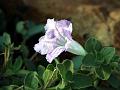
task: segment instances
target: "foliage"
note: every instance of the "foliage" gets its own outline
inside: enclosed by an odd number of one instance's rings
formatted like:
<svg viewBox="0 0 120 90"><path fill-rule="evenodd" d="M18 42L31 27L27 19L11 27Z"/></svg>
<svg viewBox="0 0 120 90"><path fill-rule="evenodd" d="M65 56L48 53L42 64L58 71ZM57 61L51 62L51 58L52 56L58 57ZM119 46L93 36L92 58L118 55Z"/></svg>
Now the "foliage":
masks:
<svg viewBox="0 0 120 90"><path fill-rule="evenodd" d="M30 58L29 55L31 55L28 47L26 44L27 41L37 34L43 33L44 29L43 30L44 26L43 24L36 24L30 21L21 21L17 23L16 30L17 33L21 34L22 38L23 41L17 46L15 46L15 44L12 40L11 36L9 33L5 32L0 37L0 49L1 55L0 57L3 62L3 63L0 70L1 70L0 75L0 90L101 90L105 89L105 90L110 88L113 90L119 90L120 88L120 76L119 78L120 72L119 74L120 68L120 59L116 52L114 47L107 46L103 46L99 41L92 37L87 40L84 47L87 52L88 53L84 56L75 56L70 60L67 59L60 62L56 59L56 62L51 63L46 66L39 62L37 64L34 62L36 53ZM20 52L17 55L16 52Z"/></svg>

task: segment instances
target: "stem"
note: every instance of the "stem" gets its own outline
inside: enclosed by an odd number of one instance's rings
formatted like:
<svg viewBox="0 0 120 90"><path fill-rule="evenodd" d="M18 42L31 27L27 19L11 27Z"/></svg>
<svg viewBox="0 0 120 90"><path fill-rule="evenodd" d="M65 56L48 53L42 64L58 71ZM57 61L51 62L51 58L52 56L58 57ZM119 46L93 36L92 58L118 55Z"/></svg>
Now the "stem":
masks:
<svg viewBox="0 0 120 90"><path fill-rule="evenodd" d="M14 50L19 50L21 47L21 45L17 46L19 47L14 47Z"/></svg>
<svg viewBox="0 0 120 90"><path fill-rule="evenodd" d="M21 86L14 90L21 90L23 87L23 85Z"/></svg>
<svg viewBox="0 0 120 90"><path fill-rule="evenodd" d="M1 53L0 55L4 55L6 53Z"/></svg>
<svg viewBox="0 0 120 90"><path fill-rule="evenodd" d="M54 59L56 63L56 65L60 63L58 59Z"/></svg>
<svg viewBox="0 0 120 90"><path fill-rule="evenodd" d="M30 59L31 61L36 57L38 53L36 51L31 57Z"/></svg>
<svg viewBox="0 0 120 90"><path fill-rule="evenodd" d="M9 59L10 51L9 53L9 48L5 48L4 55L4 67L5 67Z"/></svg>

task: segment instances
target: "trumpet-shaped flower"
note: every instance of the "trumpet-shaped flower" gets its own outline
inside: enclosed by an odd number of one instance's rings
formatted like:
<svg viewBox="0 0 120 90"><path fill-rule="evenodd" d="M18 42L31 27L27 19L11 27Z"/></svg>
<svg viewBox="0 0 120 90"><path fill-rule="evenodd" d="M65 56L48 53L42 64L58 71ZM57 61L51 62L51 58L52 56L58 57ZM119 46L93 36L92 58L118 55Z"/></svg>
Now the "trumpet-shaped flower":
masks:
<svg viewBox="0 0 120 90"><path fill-rule="evenodd" d="M77 55L85 55L86 53L86 52L82 46L74 40L73 40L71 35L72 31L72 24L71 22L66 20L54 21L54 19L49 19L48 18L47 23L44 28L45 28L46 33L45 34L44 36L40 37L39 42L40 43L35 44L34 49L37 52L41 53L41 55L43 55L47 54L46 57L47 60L50 64L53 60L54 59L64 51L67 51Z"/></svg>

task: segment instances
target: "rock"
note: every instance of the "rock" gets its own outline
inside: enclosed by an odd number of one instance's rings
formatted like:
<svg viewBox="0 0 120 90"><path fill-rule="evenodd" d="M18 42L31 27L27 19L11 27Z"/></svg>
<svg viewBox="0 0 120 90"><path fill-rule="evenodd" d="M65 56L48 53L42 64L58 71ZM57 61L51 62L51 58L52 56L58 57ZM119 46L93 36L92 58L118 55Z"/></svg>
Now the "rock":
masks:
<svg viewBox="0 0 120 90"><path fill-rule="evenodd" d="M3 6L6 5L6 7L5 8L8 13L9 16L20 15L25 20L31 19L36 22L42 22L46 23L47 18L64 19L68 19L72 21L74 30L73 33L74 38L80 42L83 41L84 38L83 37L87 35L91 35L96 37L97 38L105 45L114 45L116 44L114 40L115 40L117 32L119 31L115 30L116 25L120 20L120 1L118 0L23 0L23 3L22 0L17 1L13 0L9 0L10 3L8 5L8 0L5 0L1 2L3 2ZM18 6L22 6L27 5L27 9L28 8L23 14L18 8L17 10ZM118 43L120 43L119 41Z"/></svg>
<svg viewBox="0 0 120 90"><path fill-rule="evenodd" d="M113 10L115 11L110 12L110 16L113 20L118 21L120 20L120 8L118 9Z"/></svg>
<svg viewBox="0 0 120 90"><path fill-rule="evenodd" d="M40 1L38 0L34 2L33 0L24 0L26 4L31 6L37 9L38 9L38 11L43 13L44 15L49 17L52 18L62 19L63 18L70 18L73 23L74 28L73 35L76 38L75 36L83 37L86 34L94 35L95 36L100 40L102 41L103 40L107 40L102 42L105 44L105 45L110 43L109 36L107 33L108 33L107 29L108 29L106 25L105 27L104 17L102 13L97 13L100 12L100 6L98 5L93 5L81 4L83 3L82 0L75 0L77 1L69 0L70 1L66 0L50 0L52 1L46 0L47 1L42 0ZM53 17L50 17L51 16ZM103 33L105 34L102 34Z"/></svg>

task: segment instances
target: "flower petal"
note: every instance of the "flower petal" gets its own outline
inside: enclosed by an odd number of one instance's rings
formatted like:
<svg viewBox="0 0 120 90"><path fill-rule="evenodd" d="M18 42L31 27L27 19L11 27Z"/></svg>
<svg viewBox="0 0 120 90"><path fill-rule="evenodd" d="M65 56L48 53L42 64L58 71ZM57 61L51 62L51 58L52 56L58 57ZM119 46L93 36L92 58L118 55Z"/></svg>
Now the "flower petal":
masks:
<svg viewBox="0 0 120 90"><path fill-rule="evenodd" d="M58 38L59 35L60 37L59 33L60 34L62 35L60 36L66 37L70 39L72 39L71 35L72 31L72 23L69 21L65 20L61 20L56 22L56 26L57 32L58 34L56 34Z"/></svg>
<svg viewBox="0 0 120 90"><path fill-rule="evenodd" d="M66 20L61 20L56 22L56 26L59 30L59 28L64 28L62 29L67 30L71 32L72 34L72 23L70 21Z"/></svg>
<svg viewBox="0 0 120 90"><path fill-rule="evenodd" d="M71 32L69 31L65 31L64 29L64 33L65 37L66 37L70 40L72 40Z"/></svg>
<svg viewBox="0 0 120 90"><path fill-rule="evenodd" d="M47 23L44 28L45 28L46 32L48 30L55 29L56 20L55 22L54 19L47 19Z"/></svg>
<svg viewBox="0 0 120 90"><path fill-rule="evenodd" d="M39 43L38 43L34 45L34 49L36 52L40 52L41 47L40 47Z"/></svg>
<svg viewBox="0 0 120 90"><path fill-rule="evenodd" d="M49 63L51 63L53 60L54 59L57 57L59 56L57 55L60 55L65 49L65 48L61 46L62 47L57 47L57 48L53 50L54 51L46 55L46 58Z"/></svg>
<svg viewBox="0 0 120 90"><path fill-rule="evenodd" d="M54 29L53 29L46 31L45 36L50 39L51 39L55 38L55 34Z"/></svg>
<svg viewBox="0 0 120 90"><path fill-rule="evenodd" d="M39 43L35 44L34 49L35 51L41 53L42 55L52 52L58 45L56 43L56 39L51 39L53 40L49 39L51 40L48 39L44 36L43 36L39 39Z"/></svg>

